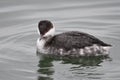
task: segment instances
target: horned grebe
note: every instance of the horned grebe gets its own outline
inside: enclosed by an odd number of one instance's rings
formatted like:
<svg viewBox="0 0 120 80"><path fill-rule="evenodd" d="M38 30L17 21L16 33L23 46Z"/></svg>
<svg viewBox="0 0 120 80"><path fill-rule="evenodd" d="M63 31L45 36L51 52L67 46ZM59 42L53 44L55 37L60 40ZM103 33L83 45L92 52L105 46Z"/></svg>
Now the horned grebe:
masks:
<svg viewBox="0 0 120 80"><path fill-rule="evenodd" d="M39 22L38 27L39 32L40 36L40 37L37 41L37 50L39 53L50 54L65 56L65 55L72 56L88 56L95 55L93 56L102 55L108 55L108 49L109 49L111 45L109 44L107 44L93 36L86 33L76 31L72 31L66 32L60 34L54 35L55 31L55 28L51 22L47 20L43 20Z"/></svg>

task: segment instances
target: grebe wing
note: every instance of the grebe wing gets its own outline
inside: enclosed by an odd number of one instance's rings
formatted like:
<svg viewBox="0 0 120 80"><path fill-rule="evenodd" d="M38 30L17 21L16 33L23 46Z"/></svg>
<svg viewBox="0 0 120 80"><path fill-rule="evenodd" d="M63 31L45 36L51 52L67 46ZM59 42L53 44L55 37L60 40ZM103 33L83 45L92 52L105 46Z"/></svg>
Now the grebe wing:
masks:
<svg viewBox="0 0 120 80"><path fill-rule="evenodd" d="M108 44L107 44L102 41L98 39L93 36L86 33L74 31L69 31L71 32L67 32L56 35L52 38L51 39L51 40L46 43L46 46L52 46L56 48L64 48L65 50L69 50L75 48L83 48L87 46L92 46L93 44L97 44L103 46L112 46Z"/></svg>

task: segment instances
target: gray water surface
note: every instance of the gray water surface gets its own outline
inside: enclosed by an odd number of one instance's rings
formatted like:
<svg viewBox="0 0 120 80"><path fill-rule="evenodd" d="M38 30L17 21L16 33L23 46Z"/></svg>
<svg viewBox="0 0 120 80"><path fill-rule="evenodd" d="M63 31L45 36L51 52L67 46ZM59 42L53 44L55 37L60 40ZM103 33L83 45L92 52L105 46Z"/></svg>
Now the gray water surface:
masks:
<svg viewBox="0 0 120 80"><path fill-rule="evenodd" d="M120 80L120 60L119 62L120 56L119 52L120 46L120 0L1 0L0 3L0 80ZM56 27L56 34L67 31L79 31L86 32L95 36L107 43L109 43L113 45L113 46L110 50L110 59L93 58L87 59L89 58L74 59L62 58L64 59L46 57L42 56L39 58L36 54L36 41L39 36L37 33L37 25L39 21L45 19L49 20L53 22L55 27Z"/></svg>

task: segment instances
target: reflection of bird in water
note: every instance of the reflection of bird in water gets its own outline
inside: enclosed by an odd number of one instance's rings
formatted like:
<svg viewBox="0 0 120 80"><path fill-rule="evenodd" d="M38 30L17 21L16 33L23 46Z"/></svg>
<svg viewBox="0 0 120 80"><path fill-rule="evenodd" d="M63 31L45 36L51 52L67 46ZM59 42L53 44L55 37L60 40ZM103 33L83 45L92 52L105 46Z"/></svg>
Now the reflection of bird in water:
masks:
<svg viewBox="0 0 120 80"><path fill-rule="evenodd" d="M44 56L39 56L40 58L38 66L39 68L37 72L41 75L38 77L38 80L54 80L49 76L53 75L54 71L53 67L52 69L53 65L52 63L53 59L49 58L46 59Z"/></svg>
<svg viewBox="0 0 120 80"><path fill-rule="evenodd" d="M86 33L75 31L71 31L63 33L56 35L54 35L55 31L55 29L53 25L50 21L46 20L42 20L44 21L40 21L38 25L39 33L40 37L37 41L37 51L41 53L48 54L60 55L65 56L63 55L72 56L88 56L95 55L93 56L104 55L108 55L108 49L109 49L111 45L107 44L93 36Z"/></svg>
<svg viewBox="0 0 120 80"><path fill-rule="evenodd" d="M54 61L58 61L63 62L60 64L70 64L79 65L80 67L93 66L100 66L100 62L101 63L104 61L102 60L110 59L109 56L95 56L97 57L93 56L89 56L79 57L78 58L74 57L63 57L50 55L46 54L48 55L42 54L38 54L38 57L40 57L39 63L38 67L39 66L38 72L41 76L38 77L38 80L53 80L51 76L53 75L55 71L54 71L53 67L55 66L51 63Z"/></svg>

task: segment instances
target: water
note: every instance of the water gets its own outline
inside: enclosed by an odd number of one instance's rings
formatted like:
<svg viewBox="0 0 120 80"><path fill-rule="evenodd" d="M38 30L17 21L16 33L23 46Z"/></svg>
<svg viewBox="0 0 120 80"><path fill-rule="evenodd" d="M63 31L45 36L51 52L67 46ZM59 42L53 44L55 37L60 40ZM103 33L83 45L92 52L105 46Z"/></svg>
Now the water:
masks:
<svg viewBox="0 0 120 80"><path fill-rule="evenodd" d="M0 3L0 80L120 80L120 62L119 60L120 56L119 52L120 46L120 0L66 0L1 0ZM74 30L86 32L95 36L99 38L105 42L112 44L113 46L110 50L110 59L92 58L83 58L77 59L65 58L53 57L53 58L45 56L39 56L40 58L39 59L36 55L36 41L39 36L38 37L37 30L37 26L38 22L43 19L47 19L53 22L56 27L56 32L57 34L62 32Z"/></svg>

